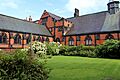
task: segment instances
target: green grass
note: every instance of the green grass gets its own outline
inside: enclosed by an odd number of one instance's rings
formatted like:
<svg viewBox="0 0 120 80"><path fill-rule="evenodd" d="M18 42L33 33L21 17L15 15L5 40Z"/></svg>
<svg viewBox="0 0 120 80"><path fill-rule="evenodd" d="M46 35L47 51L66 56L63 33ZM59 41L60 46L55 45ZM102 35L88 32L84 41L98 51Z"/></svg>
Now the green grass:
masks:
<svg viewBox="0 0 120 80"><path fill-rule="evenodd" d="M74 57L58 56L54 56L56 57L52 57L52 59L48 60L47 65L50 69L52 69L50 73L49 78L48 80L120 80L120 60L108 59L91 58L78 57Z"/></svg>

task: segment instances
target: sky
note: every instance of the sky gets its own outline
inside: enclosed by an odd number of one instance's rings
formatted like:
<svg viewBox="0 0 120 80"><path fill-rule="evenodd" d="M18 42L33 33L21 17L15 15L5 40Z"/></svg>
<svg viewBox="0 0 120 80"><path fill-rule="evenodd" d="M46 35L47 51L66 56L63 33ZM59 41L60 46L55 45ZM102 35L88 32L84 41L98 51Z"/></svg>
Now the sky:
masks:
<svg viewBox="0 0 120 80"><path fill-rule="evenodd" d="M39 20L44 10L48 10L47 11L55 14L61 17L67 18L69 17L73 17L75 7L76 8L78 8L80 12L80 15L82 15L98 12L102 11L106 11L107 9L107 2L108 4L109 0L0 0L0 14L2 14L6 15L11 16L22 19L26 19L26 17L32 16L33 20Z"/></svg>

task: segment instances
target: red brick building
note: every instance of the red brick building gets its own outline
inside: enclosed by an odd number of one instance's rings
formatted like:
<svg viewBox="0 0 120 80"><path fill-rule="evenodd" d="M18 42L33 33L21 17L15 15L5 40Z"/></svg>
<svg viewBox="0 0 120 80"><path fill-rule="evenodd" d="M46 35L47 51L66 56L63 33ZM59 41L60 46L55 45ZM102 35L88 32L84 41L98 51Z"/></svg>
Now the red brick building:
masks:
<svg viewBox="0 0 120 80"><path fill-rule="evenodd" d="M42 15L40 19L34 22L33 22L31 18L29 18L29 21L24 20L8 16L0 14L0 48L3 49L8 49L23 48L28 47L28 45L31 39L33 40L31 41L38 41L42 42L46 41L53 42L51 41L59 42L65 45L76 46L80 45L81 44L89 46L95 46L101 44L107 39L113 39L120 40L120 18L119 1L113 1L106 4L108 5L108 9L109 10L96 13L79 16L79 10L77 9L75 9L74 17L68 18L66 18L60 17L45 10Z"/></svg>
<svg viewBox="0 0 120 80"><path fill-rule="evenodd" d="M120 16L119 5L119 1L112 1L107 4L108 6L108 11L104 11L96 13L90 14L79 16L79 10L77 9L75 9L74 17L68 18L65 19L65 18L60 17L45 10L42 15L38 23L46 26L50 32L51 32L54 37L54 41L59 42L66 45L76 45L76 46L81 44L89 46L95 46L101 44L107 39L115 39L119 40L120 38Z"/></svg>
<svg viewBox="0 0 120 80"><path fill-rule="evenodd" d="M49 41L54 41L51 39L53 39L51 34L47 29L45 26L41 25L31 22L31 20L29 21L24 20L8 16L0 14L0 49L10 49L23 48L28 47L28 45L30 42L32 38L32 41L42 41L40 42Z"/></svg>

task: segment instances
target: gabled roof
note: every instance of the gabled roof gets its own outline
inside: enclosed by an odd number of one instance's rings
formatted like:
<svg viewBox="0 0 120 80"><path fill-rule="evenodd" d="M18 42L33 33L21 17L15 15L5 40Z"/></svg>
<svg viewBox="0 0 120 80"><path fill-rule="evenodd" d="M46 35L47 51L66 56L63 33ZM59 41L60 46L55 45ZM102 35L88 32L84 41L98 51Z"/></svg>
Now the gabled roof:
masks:
<svg viewBox="0 0 120 80"><path fill-rule="evenodd" d="M78 17L76 17L68 18L69 21L73 22L74 25L71 29L66 35L76 35L80 34L95 33L108 32L113 31L111 32L116 31L120 31L120 12L118 12L115 14L110 15L107 11L102 11L104 12L99 12L97 13L85 15Z"/></svg>
<svg viewBox="0 0 120 80"><path fill-rule="evenodd" d="M12 17L1 14L0 15L0 30L12 31L15 32L30 33L41 35L47 36L51 36L50 32L49 32L45 26L37 24L31 22L25 21L24 20Z"/></svg>
<svg viewBox="0 0 120 80"><path fill-rule="evenodd" d="M49 12L47 13L53 18L57 20L60 20L62 18L58 16Z"/></svg>

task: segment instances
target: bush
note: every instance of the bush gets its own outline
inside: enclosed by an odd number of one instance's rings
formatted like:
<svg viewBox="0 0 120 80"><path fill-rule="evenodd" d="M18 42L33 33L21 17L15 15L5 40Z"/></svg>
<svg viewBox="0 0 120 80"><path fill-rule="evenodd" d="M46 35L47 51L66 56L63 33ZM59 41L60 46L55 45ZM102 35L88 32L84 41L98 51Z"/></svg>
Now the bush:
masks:
<svg viewBox="0 0 120 80"><path fill-rule="evenodd" d="M58 45L60 44L55 42L51 42L49 43L45 43L47 46L47 55L59 55L59 49L61 45Z"/></svg>
<svg viewBox="0 0 120 80"><path fill-rule="evenodd" d="M120 41L116 40L106 40L106 42L104 44L97 46L95 51L98 57L107 58L120 58Z"/></svg>
<svg viewBox="0 0 120 80"><path fill-rule="evenodd" d="M32 43L32 46L33 52L41 58L46 58L47 51L47 47L45 43L43 43L35 41L35 42ZM30 51L30 48L29 49Z"/></svg>
<svg viewBox="0 0 120 80"><path fill-rule="evenodd" d="M82 46L80 51L79 52L80 56L89 57L96 57L95 51L95 47L93 46Z"/></svg>
<svg viewBox="0 0 120 80"><path fill-rule="evenodd" d="M79 46L61 46L60 49L60 53L61 55L70 56L76 56L89 57L96 57L96 55L94 51L95 49L95 47L89 46L85 46L81 45Z"/></svg>
<svg viewBox="0 0 120 80"><path fill-rule="evenodd" d="M32 59L31 61L30 55L29 57L27 51L23 50L16 50L16 51L8 53L0 53L0 80L47 80L49 71L46 67L45 69L44 63L40 63L38 59Z"/></svg>

